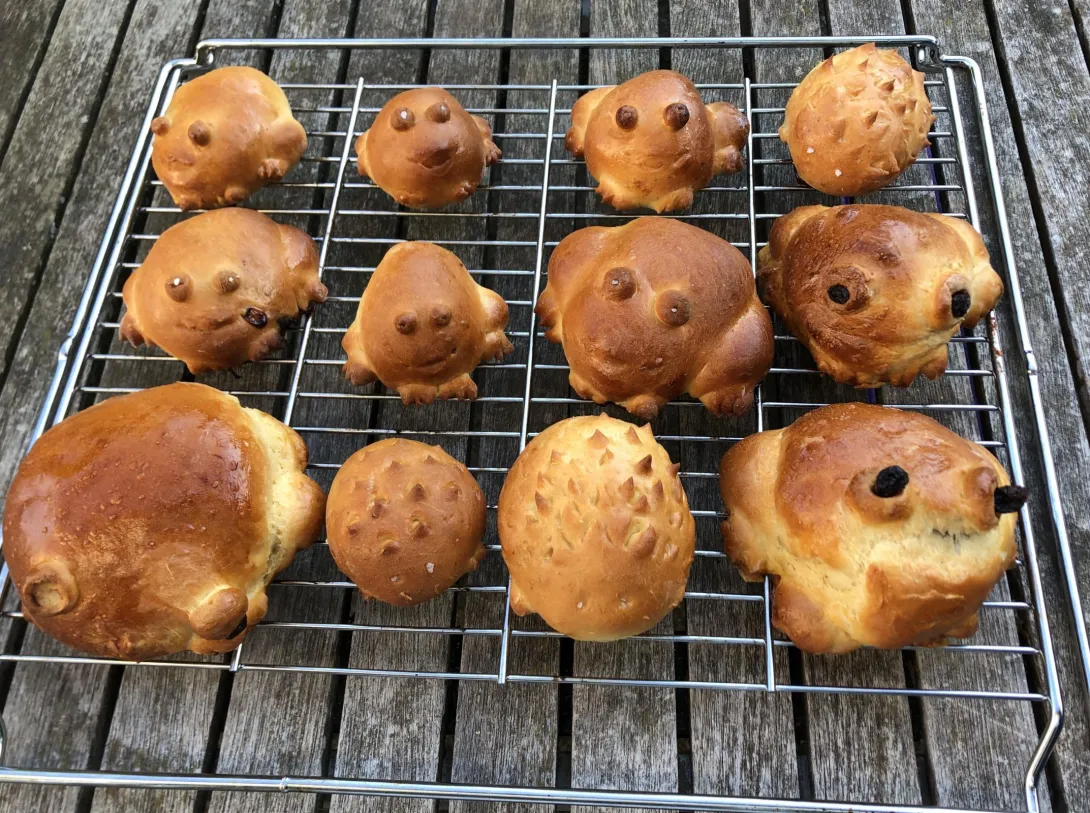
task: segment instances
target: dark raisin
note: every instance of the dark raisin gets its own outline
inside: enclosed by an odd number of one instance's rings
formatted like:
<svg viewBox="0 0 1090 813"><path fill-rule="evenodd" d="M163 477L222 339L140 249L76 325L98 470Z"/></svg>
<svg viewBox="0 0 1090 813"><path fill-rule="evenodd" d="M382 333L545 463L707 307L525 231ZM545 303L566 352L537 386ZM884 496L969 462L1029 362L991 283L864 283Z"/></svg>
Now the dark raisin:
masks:
<svg viewBox="0 0 1090 813"><path fill-rule="evenodd" d="M894 465L882 469L877 475L871 490L877 496L883 498L890 498L902 494L909 482L909 474L899 466Z"/></svg>
<svg viewBox="0 0 1090 813"><path fill-rule="evenodd" d="M951 298L951 313L956 318L962 318L967 314L971 306L971 294L966 290L962 289L954 292Z"/></svg>
<svg viewBox="0 0 1090 813"><path fill-rule="evenodd" d="M1025 487L1014 485L1008 485L997 488L994 493L994 503L995 513L999 515L1018 512L1028 499L1028 491Z"/></svg>
<svg viewBox="0 0 1090 813"><path fill-rule="evenodd" d="M846 304L850 298L850 291L846 286L839 284L834 284L827 289L827 294L830 300L841 305Z"/></svg>

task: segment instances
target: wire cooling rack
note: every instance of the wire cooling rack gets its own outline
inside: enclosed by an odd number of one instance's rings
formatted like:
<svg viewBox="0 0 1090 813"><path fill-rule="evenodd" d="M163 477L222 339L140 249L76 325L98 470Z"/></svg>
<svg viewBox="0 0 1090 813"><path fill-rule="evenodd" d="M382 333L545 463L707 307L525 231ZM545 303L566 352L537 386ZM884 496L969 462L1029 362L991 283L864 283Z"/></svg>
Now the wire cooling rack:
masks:
<svg viewBox="0 0 1090 813"><path fill-rule="evenodd" d="M310 139L307 154L283 182L263 190L246 203L309 232L316 241L330 300L290 333L287 350L241 371L201 377L292 425L309 444L311 474L327 487L344 458L375 438L402 435L442 445L468 465L489 497L489 553L483 566L440 599L442 612L396 613L351 601L355 587L333 568L324 543L270 586L269 616L231 656L157 660L157 668L279 672L512 683L656 686L679 690L904 696L920 704L943 698L1031 705L1036 713L1035 748L1010 758L1025 769L1026 810L1038 810L1038 778L1061 727L1062 707L1028 511L1021 511L1018 565L982 609L982 633L973 639L902 656L947 660L942 680L875 685L862 670L857 681L826 682L770 624L770 584L745 585L721 553L716 465L730 444L753 432L788 424L803 412L827 402L869 397L822 379L809 356L777 321L775 366L756 394L756 409L743 419L715 419L688 397L670 404L652 426L680 470L698 526L698 551L685 601L670 619L637 639L639 645L668 651L671 673L579 668L573 663L534 657L533 640L562 637L532 619L517 619L507 608L507 579L495 537L494 507L504 475L527 441L557 419L601 411L569 391L564 353L546 341L531 309L545 283L550 250L573 229L631 219L600 205L584 167L562 149L571 104L593 84L445 84L469 109L489 120L505 156L468 201L437 212L402 210L355 169L354 142L387 98L412 84L304 83L281 75L282 84ZM1074 606L1078 603L990 135L979 70L970 59L941 56L933 38L873 38L558 40L216 40L200 44L196 58L174 60L163 67L97 259L34 433L105 397L189 377L180 363L155 350L131 348L118 340L122 285L160 233L182 217L149 169L149 122L165 108L178 85L241 50L266 49L611 48L834 49L871 41L900 49L923 71L937 118L925 153L896 184L869 199L955 215L981 227L955 71L967 76L998 232L994 263L1004 274L1035 403L1035 433L1017 434L996 316L951 341L949 370L938 382L876 395L883 403L926 412L994 451L1022 483L1020 443L1035 443L1046 462L1050 504ZM501 293L509 304L513 355L477 369L477 401L409 408L379 385L354 389L341 376L341 340L373 269L388 246L408 239L431 240L457 253L477 280ZM814 809L814 802L551 787L501 787L375 779L219 774L184 775L46 770L31 766L0 769L0 781L221 790L291 790L447 799L699 809ZM776 133L792 83L760 83L738 75L698 86L706 102L728 100L748 114L752 125L743 172L716 178L679 217L727 238L753 262L773 219L795 206L824 200L797 179ZM261 646L272 630L363 639L397 634L447 639L489 668L464 672L453 658L443 670L393 659L364 666L296 662L289 647ZM1039 689L1000 690L973 683L981 659L1001 659L1025 686L1027 669L1045 676ZM52 656L7 652L3 662L118 663L71 654ZM870 809L849 800L823 800L820 810ZM798 51L799 76L813 64L812 50ZM23 618L8 602L5 617Z"/></svg>

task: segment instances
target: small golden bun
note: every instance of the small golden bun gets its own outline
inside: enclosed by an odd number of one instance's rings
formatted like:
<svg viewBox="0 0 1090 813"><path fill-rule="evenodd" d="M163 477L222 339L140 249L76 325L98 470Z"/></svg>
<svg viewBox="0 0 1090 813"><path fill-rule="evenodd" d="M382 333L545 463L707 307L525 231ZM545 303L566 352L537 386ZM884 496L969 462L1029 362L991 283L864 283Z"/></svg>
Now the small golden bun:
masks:
<svg viewBox="0 0 1090 813"><path fill-rule="evenodd" d="M442 593L466 573L475 569L486 552L482 542L485 530L486 508L483 493L467 468L438 447L396 437L370 444L352 455L339 470L331 488L326 511L326 526L330 550L339 568L350 577L366 598L404 606L417 605Z"/></svg>
<svg viewBox="0 0 1090 813"><path fill-rule="evenodd" d="M153 120L152 162L157 175L182 210L215 208L239 203L267 183L282 179L299 160L308 145L305 130L293 116L288 100L280 87L265 74L247 66L218 68L179 86L164 114Z"/></svg>
<svg viewBox="0 0 1090 813"><path fill-rule="evenodd" d="M799 647L811 653L843 653L861 646L888 648L939 643L947 637L969 637L977 630L977 610L1015 558L1015 513L1025 501L1025 490L1009 485L1009 476L991 453L921 414L859 403L842 403L816 409L786 428L753 435L734 445L721 460L720 487L728 518L722 524L726 553L747 580L756 581L768 573L775 577L772 622Z"/></svg>
<svg viewBox="0 0 1090 813"><path fill-rule="evenodd" d="M233 650L267 611L266 586L300 549L313 543L321 528L325 499L318 485L304 475L308 451L297 433L263 412L242 407L236 398L199 383L176 383L116 397L71 416L42 435L21 464L7 496L4 518L4 553L27 618L45 632L69 646L97 656L145 660L186 650L203 654Z"/></svg>
<svg viewBox="0 0 1090 813"><path fill-rule="evenodd" d="M605 415L568 418L550 426L530 442L511 468L499 498L498 525L503 555L511 576L510 607L519 616L535 611L553 628L577 640L611 641L639 634L655 626L682 600L695 547L695 526L676 467L647 425L641 427Z"/></svg>
<svg viewBox="0 0 1090 813"><path fill-rule="evenodd" d="M935 118L924 86L924 74L914 70L895 50L878 50L872 42L830 57L811 70L790 96L778 137L788 145L798 176L810 186L827 194L841 196L863 195L888 185L915 161L921 150L929 145L928 133Z"/></svg>

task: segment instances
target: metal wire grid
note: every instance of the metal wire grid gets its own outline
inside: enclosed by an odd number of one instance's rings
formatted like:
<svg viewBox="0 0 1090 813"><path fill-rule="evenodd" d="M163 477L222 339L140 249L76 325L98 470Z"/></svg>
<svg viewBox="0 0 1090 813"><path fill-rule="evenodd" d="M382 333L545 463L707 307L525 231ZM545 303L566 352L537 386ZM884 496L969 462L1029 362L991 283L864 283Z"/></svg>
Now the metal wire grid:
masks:
<svg viewBox="0 0 1090 813"><path fill-rule="evenodd" d="M287 591L354 591L343 577L283 574L270 590L270 616L231 657L141 664L166 668L323 672L343 675L611 685L1002 700L1046 704L1053 714L1028 769L1027 809L1036 809L1035 778L1058 730L1059 697L1027 515L1022 513L1018 583L1031 586L1027 600L996 597L982 611L982 626L1001 623L1004 614L1019 616L1037 632L1015 644L961 643L940 648L959 659L1017 655L1038 660L1048 678L1047 693L988 691L952 685L925 688L860 685L817 685L777 672L775 652L794 648L770 627L770 584L743 587L720 551L715 463L731 444L751 432L784 424L828 399L856 398L849 389L816 389L820 378L809 357L777 322L775 366L757 393L754 415L737 421L708 419L700 403L687 398L669 404L655 424L656 436L683 465L681 473L698 526L698 554L683 605L671 623L636 638L643 646L709 648L724 655L745 648L763 653L764 671L709 679L664 679L621 674L556 674L556 663L533 664L512 656L524 639L562 637L542 625L512 616L492 520L501 479L527 441L557 418L601 410L570 392L563 352L545 341L531 309L545 281L549 251L574 227L625 223L631 216L606 211L594 198L591 178L562 148L571 103L591 85L447 85L472 111L489 119L505 157L468 202L441 212L404 211L355 170L354 142L389 96L413 85L353 84L283 84L311 143L298 169L248 202L276 219L306 228L316 241L330 300L290 334L289 347L281 356L248 366L237 379L221 373L201 378L281 418L303 435L311 451L310 472L325 485L351 451L378 437L398 434L443 445L467 462L489 497L490 544L484 567L450 591L464 602L492 603L489 624L420 625L372 621L361 607L350 622L282 617L276 610ZM359 390L342 379L340 339L355 313L361 291L386 247L406 239L429 239L458 253L476 279L502 292L511 312L508 334L517 349L501 363L482 365L474 375L481 394L474 404L408 408L378 384ZM115 212L123 226L99 251L103 273L70 364L59 369L38 429L102 398L186 377L183 365L158 351L136 350L117 340L121 286L160 233L182 217L148 170L147 140L141 140L130 166L131 188ZM716 179L698 194L694 210L675 216L725 236L754 262L772 220L796 205L814 201L813 192L796 179L776 134L792 84L744 82L698 85L706 102L728 99L749 115L752 126L744 172ZM404 668L350 668L248 659L251 643L271 629L318 634L403 634L484 638L495 653L495 669L479 673ZM946 392L959 397L936 400L926 387L913 387L918 403L896 405L954 419L960 432L993 449L1021 481L1020 463L994 315L987 325L952 340ZM937 116L929 149L913 171L874 199L928 196L928 206L980 225L951 65L935 61L926 84ZM165 67L148 119L165 107L178 84L196 73L195 60L178 60ZM73 656L49 657L7 653L0 661L118 662ZM716 634L693 631L691 621L720 613ZM928 57L926 37L893 44L918 46L920 63ZM799 381L814 382L813 397L800 397Z"/></svg>

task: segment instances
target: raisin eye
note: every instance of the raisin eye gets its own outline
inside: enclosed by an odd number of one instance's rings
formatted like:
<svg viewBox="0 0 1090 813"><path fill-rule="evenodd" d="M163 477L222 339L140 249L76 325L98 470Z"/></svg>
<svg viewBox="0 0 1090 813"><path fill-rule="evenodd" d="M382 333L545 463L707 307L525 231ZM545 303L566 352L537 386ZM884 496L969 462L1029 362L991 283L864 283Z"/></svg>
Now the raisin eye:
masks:
<svg viewBox="0 0 1090 813"><path fill-rule="evenodd" d="M679 327L687 323L691 317L692 313L691 305L687 297L677 291L666 291L656 299L656 308L659 319L665 324L671 327Z"/></svg>
<svg viewBox="0 0 1090 813"><path fill-rule="evenodd" d="M412 111L407 108L400 108L395 111L391 120L392 127L397 130L406 130L414 126L415 122L415 117Z"/></svg>
<svg viewBox="0 0 1090 813"><path fill-rule="evenodd" d="M629 105L623 105L616 112L616 120L619 127L626 130L630 130L634 128L638 121L638 113L636 109Z"/></svg>
<svg viewBox="0 0 1090 813"><path fill-rule="evenodd" d="M850 291L846 286L839 284L834 284L827 289L827 294L830 300L841 305L847 303L850 298Z"/></svg>
<svg viewBox="0 0 1090 813"><path fill-rule="evenodd" d="M437 327L446 327L451 321L452 317L452 313L450 309L444 306L439 306L433 311L431 319L433 324Z"/></svg>
<svg viewBox="0 0 1090 813"><path fill-rule="evenodd" d="M674 130L679 130L685 126L689 120L690 114L687 106L682 103L674 103L665 107L664 116L667 125Z"/></svg>
<svg viewBox="0 0 1090 813"><path fill-rule="evenodd" d="M409 335L415 331L417 324L417 318L414 312L410 311L398 315L395 320L395 327L400 334Z"/></svg>
<svg viewBox="0 0 1090 813"><path fill-rule="evenodd" d="M971 294L966 290L962 289L954 292L951 298L951 313L956 318L962 318L967 314L971 306Z"/></svg>
<svg viewBox="0 0 1090 813"><path fill-rule="evenodd" d="M607 273L604 285L606 296L618 300L625 300L633 296L636 290L636 283L631 271L624 267L617 267L612 269Z"/></svg>
<svg viewBox="0 0 1090 813"><path fill-rule="evenodd" d="M170 278L166 284L166 290L169 297L177 302L182 302L187 299L190 291L190 284L187 276L182 275Z"/></svg>
<svg viewBox="0 0 1090 813"><path fill-rule="evenodd" d="M437 102L429 107L426 113L429 119L437 123L446 123L450 118L450 111L448 105L443 102Z"/></svg>
<svg viewBox="0 0 1090 813"><path fill-rule="evenodd" d="M890 498L902 494L909 482L909 474L899 466L894 465L885 468L878 472L871 490L877 496L883 498Z"/></svg>

